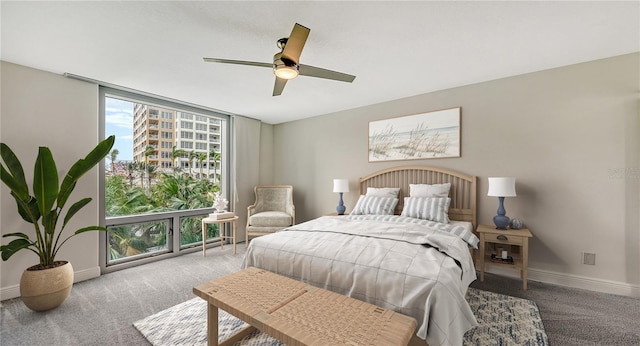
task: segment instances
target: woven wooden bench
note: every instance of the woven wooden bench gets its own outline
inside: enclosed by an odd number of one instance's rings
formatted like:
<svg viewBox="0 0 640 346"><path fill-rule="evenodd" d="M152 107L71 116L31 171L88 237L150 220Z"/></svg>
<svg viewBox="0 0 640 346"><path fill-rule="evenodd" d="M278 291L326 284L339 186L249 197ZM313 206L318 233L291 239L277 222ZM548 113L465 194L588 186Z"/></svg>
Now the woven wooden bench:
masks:
<svg viewBox="0 0 640 346"><path fill-rule="evenodd" d="M208 345L218 345L218 307L246 322L250 325L223 341L220 345L231 345L257 329L279 340L289 346L306 345L407 345L415 332L416 324L415 319L377 306L322 289L260 269L251 267L192 288L195 294L208 302Z"/></svg>

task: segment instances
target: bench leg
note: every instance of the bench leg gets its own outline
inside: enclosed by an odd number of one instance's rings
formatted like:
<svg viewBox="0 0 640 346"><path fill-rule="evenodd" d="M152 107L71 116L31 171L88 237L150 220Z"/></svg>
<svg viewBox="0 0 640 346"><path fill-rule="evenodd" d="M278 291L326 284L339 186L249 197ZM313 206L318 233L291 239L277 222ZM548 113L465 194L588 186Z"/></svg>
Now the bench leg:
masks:
<svg viewBox="0 0 640 346"><path fill-rule="evenodd" d="M207 313L207 326L208 346L218 346L218 308L215 306L209 303Z"/></svg>
<svg viewBox="0 0 640 346"><path fill-rule="evenodd" d="M219 346L229 346L233 345L241 340L256 330L256 328L250 325L248 325L242 329L235 334L232 335L219 344L221 345Z"/></svg>
<svg viewBox="0 0 640 346"><path fill-rule="evenodd" d="M218 308L212 304L208 304L207 317L207 333L208 339L207 346L229 346L234 344L250 334L257 329L250 325L248 325L223 341L219 343L218 340L219 336L218 313Z"/></svg>
<svg viewBox="0 0 640 346"><path fill-rule="evenodd" d="M408 345L409 346L428 346L428 345L425 340L420 339L415 333L414 333Z"/></svg>

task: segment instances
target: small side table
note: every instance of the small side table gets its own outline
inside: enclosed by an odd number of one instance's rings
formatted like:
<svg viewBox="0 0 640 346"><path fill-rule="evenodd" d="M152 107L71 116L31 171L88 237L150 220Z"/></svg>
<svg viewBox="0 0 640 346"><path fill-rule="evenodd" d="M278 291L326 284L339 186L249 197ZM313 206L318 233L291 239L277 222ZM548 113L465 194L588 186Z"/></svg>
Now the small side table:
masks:
<svg viewBox="0 0 640 346"><path fill-rule="evenodd" d="M494 250L501 245L505 247L513 258L513 264L509 263L492 262L492 264L519 269L523 283L523 290L527 289L528 250L528 242L532 235L529 229L524 228L517 230L503 230L497 229L492 225L478 225L477 230L480 236L480 256L479 260L480 270L480 281L483 282L486 262L491 260L491 251L487 252L487 247Z"/></svg>
<svg viewBox="0 0 640 346"><path fill-rule="evenodd" d="M202 219L202 236L203 256L206 256L206 224L220 224L220 231L221 249L223 249L223 245L225 240L231 238L233 242L234 255L236 252L236 232L238 216L233 216L233 217L222 219L211 219L207 217ZM223 227L225 223L232 223L232 235L230 236L225 234Z"/></svg>

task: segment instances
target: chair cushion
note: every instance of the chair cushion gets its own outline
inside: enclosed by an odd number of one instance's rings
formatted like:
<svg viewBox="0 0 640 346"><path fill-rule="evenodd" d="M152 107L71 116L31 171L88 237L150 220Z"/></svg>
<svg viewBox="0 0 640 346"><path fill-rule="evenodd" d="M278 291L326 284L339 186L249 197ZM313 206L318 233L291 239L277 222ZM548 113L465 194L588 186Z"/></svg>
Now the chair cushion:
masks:
<svg viewBox="0 0 640 346"><path fill-rule="evenodd" d="M255 214L249 217L249 225L259 227L284 227L292 225L292 217L288 214L283 212L277 211L263 211Z"/></svg>
<svg viewBox="0 0 640 346"><path fill-rule="evenodd" d="M288 226L282 227L284 226L276 227L263 227L247 226L246 231L249 236L264 235L281 231L287 228Z"/></svg>

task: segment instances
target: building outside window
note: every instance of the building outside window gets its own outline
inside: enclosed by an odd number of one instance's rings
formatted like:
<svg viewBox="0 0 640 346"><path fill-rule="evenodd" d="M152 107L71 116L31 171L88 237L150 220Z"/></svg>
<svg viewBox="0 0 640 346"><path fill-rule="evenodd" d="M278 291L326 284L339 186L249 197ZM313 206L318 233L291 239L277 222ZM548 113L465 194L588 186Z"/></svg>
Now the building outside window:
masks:
<svg viewBox="0 0 640 346"><path fill-rule="evenodd" d="M116 134L116 145L106 161L104 176L104 198L105 224L109 230L101 239L101 266L105 272L140 262L173 255L201 246L202 236L199 221L210 212L214 194L221 191L228 200L228 180L225 171L228 146L229 116L205 110L199 112L191 106L189 111L184 111L179 104L164 105L162 100L152 103L142 96L139 101L135 94L101 88L101 102L105 124L105 137ZM208 225L207 238L214 242L219 236L219 225ZM194 120L199 133L194 137Z"/></svg>

